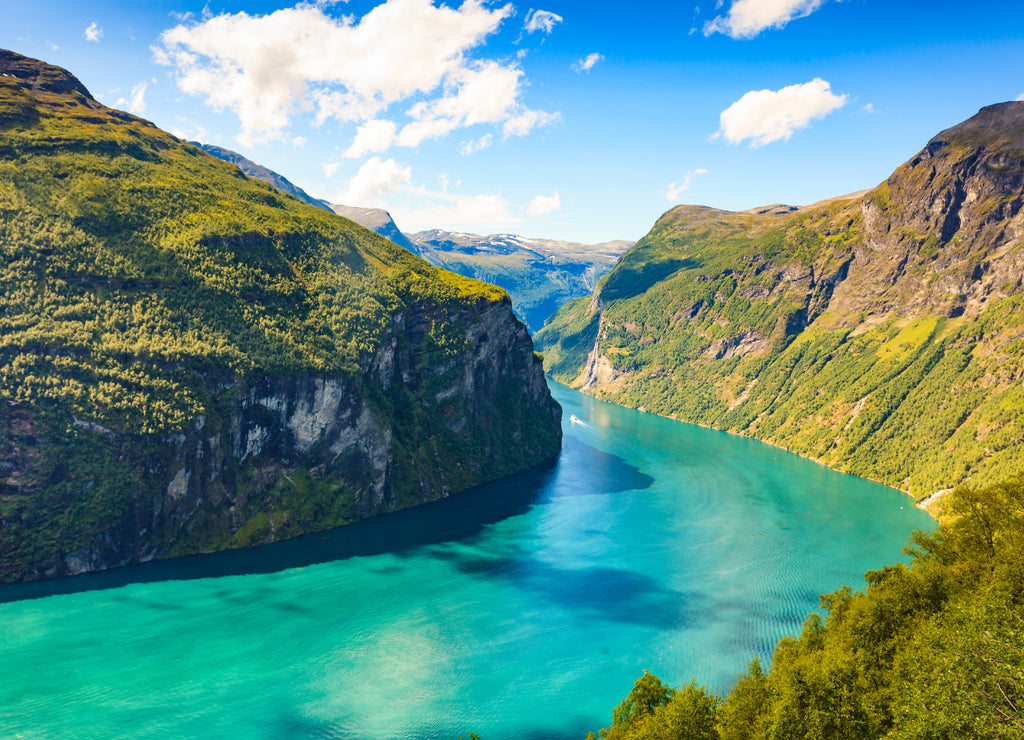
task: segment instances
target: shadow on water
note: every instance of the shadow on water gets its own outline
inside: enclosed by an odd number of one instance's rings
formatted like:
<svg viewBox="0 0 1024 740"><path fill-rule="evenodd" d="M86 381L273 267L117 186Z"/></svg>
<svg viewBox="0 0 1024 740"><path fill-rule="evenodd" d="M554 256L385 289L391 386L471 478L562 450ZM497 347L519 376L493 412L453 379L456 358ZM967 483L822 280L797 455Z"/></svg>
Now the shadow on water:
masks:
<svg viewBox="0 0 1024 740"><path fill-rule="evenodd" d="M687 594L664 587L647 575L632 570L602 566L564 568L541 560L522 551L511 557L489 557L470 553L445 551L432 553L434 557L448 561L462 573L472 576L486 574L487 579L504 578L532 593L538 600L557 605L561 610L583 613L600 620L628 624L638 624L665 630L677 628L695 619L699 610Z"/></svg>
<svg viewBox="0 0 1024 740"><path fill-rule="evenodd" d="M485 527L526 512L533 506L564 495L603 494L648 488L654 480L617 456L596 449L568 436L560 457L525 472L454 494L444 499L323 532L250 548L182 557L51 580L0 587L0 603L119 587L130 584L268 573L356 557L400 553L433 544L468 539L480 533Z"/></svg>

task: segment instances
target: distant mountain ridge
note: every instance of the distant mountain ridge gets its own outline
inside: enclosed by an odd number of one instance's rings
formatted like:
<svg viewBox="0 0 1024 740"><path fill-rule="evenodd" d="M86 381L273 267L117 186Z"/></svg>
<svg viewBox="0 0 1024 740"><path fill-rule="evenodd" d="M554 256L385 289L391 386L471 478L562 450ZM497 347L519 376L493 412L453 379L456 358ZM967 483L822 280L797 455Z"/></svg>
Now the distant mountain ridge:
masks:
<svg viewBox="0 0 1024 740"><path fill-rule="evenodd" d="M524 237L512 234L478 235L434 229L409 235L414 251L429 262L461 274L495 284L507 290L512 298L513 308L533 332L538 331L553 312L569 300L587 294L594 289L600 277L609 271L619 258L634 243L629 241L615 241L593 244Z"/></svg>
<svg viewBox="0 0 1024 740"><path fill-rule="evenodd" d="M413 253L417 253L415 246L410 240L399 228L388 211L378 208L369 208L333 204L329 207L337 214L347 218L407 249Z"/></svg>
<svg viewBox="0 0 1024 740"><path fill-rule="evenodd" d="M882 481L921 496L967 481L978 485L994 482L1024 469L1024 217L1024 101L986 107L971 119L940 133L878 188L800 208L774 206L737 213L700 206L679 206L666 213L589 296L564 307L537 336L549 372L562 381L615 402L764 439L843 470Z"/></svg>
<svg viewBox="0 0 1024 740"><path fill-rule="evenodd" d="M336 213L386 238L437 266L502 287L510 294L514 310L524 321L532 333L539 330L547 317L567 301L590 292L596 287L597 281L634 242L614 241L591 245L555 240L527 238L511 234L477 235L433 229L410 235L403 233L387 210L334 204L310 196L281 175L229 149L197 142L191 142L214 156L236 165L249 177L263 181L305 202Z"/></svg>
<svg viewBox="0 0 1024 740"><path fill-rule="evenodd" d="M324 200L318 199L313 197L281 175L266 167L253 161L238 153L226 148L196 141L189 142L221 160L237 165L248 177L266 182L274 187L307 203L328 210L332 210L331 204Z"/></svg>

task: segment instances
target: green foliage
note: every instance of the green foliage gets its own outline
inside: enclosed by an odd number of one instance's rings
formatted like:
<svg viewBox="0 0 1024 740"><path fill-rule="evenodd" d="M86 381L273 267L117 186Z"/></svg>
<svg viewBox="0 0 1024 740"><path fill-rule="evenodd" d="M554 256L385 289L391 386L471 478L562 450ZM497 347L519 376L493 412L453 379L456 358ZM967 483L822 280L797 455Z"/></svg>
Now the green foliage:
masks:
<svg viewBox="0 0 1024 740"><path fill-rule="evenodd" d="M914 562L866 573L867 588L861 593L844 588L822 597L822 613L809 616L799 637L780 640L767 675L755 657L719 706L713 696L697 707L713 707L718 736L721 740L845 739L953 740L961 738L1024 739L1024 487L1024 475L979 490L963 487L950 494L947 519L935 535L916 534L907 550ZM644 732L681 695L645 673L645 686L657 686L666 701L646 713L644 725L614 723L607 737L706 737L686 733L699 724L691 718L683 729Z"/></svg>
<svg viewBox="0 0 1024 740"><path fill-rule="evenodd" d="M0 135L0 210L0 250L6 290L0 302L0 377L11 400L21 403L54 402L116 430L148 433L180 430L208 404L190 392L198 372L219 366L239 375L311 373L353 375L362 358L376 349L396 309L427 301L445 305L503 298L501 290L437 270L376 235L284 195L135 118L104 109L56 103L44 94L34 99L37 116L28 127L9 125ZM432 334L446 354L462 347L439 326ZM24 101L20 90L10 96Z"/></svg>
<svg viewBox="0 0 1024 740"><path fill-rule="evenodd" d="M758 728L761 716L765 713L769 696L768 681L761 665L759 657L755 655L747 666L747 670L734 685L719 709L717 730L721 740L742 740L753 737Z"/></svg>
<svg viewBox="0 0 1024 740"><path fill-rule="evenodd" d="M503 290L435 268L378 235L284 194L135 117L100 106L65 72L42 65L37 88L7 75L0 82L0 362L0 581L20 581L76 552L107 548L142 529L167 485L157 472L183 464L174 451L204 423L209 434L222 425L233 396L266 381L315 376L345 378L358 387L381 343L395 339L398 315L428 314L434 317L422 336L402 337L402 350L429 361L448 362L467 349L466 318L490 303L509 300ZM224 473L247 491L232 512L220 491L192 519L181 541L155 543L178 554L259 543L358 519L352 488L336 477L320 479L301 469L296 474L251 461ZM400 401L415 423L394 434L407 455L395 465L414 472L396 490L405 498L481 481L480 470L459 470L446 482L419 480L414 468L440 451L420 444L435 432L423 418L436 400L415 390ZM456 451L456 434L437 432L444 461L465 460L472 451ZM531 411L519 406L511 418L528 418ZM498 433L477 443L497 447ZM354 477L366 468L351 460ZM393 399L371 398L386 407ZM516 454L501 462L512 468Z"/></svg>
<svg viewBox="0 0 1024 740"><path fill-rule="evenodd" d="M720 699L693 682L675 691L652 674L645 672L636 682L631 692L614 711L612 725L601 730L597 736L590 732L587 740L717 740L718 735L715 729L716 716L720 703Z"/></svg>
<svg viewBox="0 0 1024 740"><path fill-rule="evenodd" d="M905 319L827 313L834 284L844 276L863 237L861 210L839 201L792 214L760 215L682 206L666 214L603 281L595 297L579 299L559 310L535 337L549 373L559 381L578 386L594 380L590 361L596 350L604 373L593 391L605 400L762 439L848 472L878 480L921 498L969 478L975 486L998 481L1024 466L1024 416L1014 412L1024 401L1020 378L1024 373L1024 298L1010 288L975 318L928 315ZM862 290L869 305L878 286L845 285L848 294ZM906 237L926 246L935 235Z"/></svg>

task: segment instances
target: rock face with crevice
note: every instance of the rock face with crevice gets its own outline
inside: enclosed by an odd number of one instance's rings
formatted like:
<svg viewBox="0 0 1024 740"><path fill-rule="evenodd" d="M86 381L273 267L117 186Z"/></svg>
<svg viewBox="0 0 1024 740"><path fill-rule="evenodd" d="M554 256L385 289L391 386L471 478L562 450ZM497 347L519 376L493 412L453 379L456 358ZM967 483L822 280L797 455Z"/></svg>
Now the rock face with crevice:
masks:
<svg viewBox="0 0 1024 740"><path fill-rule="evenodd" d="M1024 101L985 107L974 117L937 135L878 188L800 208L775 206L730 213L701 206L680 206L666 213L599 286L594 296L566 306L536 337L556 378L610 400L761 438L823 461L834 467L878 479L922 496L967 480L981 484L1024 468L1024 423L1014 409L1024 400L1024 289Z"/></svg>

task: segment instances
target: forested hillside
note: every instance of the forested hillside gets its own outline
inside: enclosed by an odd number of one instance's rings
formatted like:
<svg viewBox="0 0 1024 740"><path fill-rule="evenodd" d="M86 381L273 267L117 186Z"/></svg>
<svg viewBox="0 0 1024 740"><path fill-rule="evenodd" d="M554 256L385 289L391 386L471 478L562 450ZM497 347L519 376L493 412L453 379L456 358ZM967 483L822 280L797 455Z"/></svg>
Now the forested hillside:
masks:
<svg viewBox="0 0 1024 740"><path fill-rule="evenodd" d="M8 52L0 52L0 244L3 291L0 310L0 581L23 580L290 537L417 503L517 471L557 454L560 440L559 409L549 395L527 331L512 315L505 291L434 268L391 242L331 213L303 203L133 116L104 107L67 71Z"/></svg>
<svg viewBox="0 0 1024 740"><path fill-rule="evenodd" d="M914 558L910 566L894 566L866 573L866 591L854 592L847 587L821 597L821 614L810 615L799 637L780 640L767 671L756 656L724 699L691 682L675 690L651 674L644 674L613 714L612 724L598 735L607 740L777 740L809 737L818 740L1024 738L1024 478L1018 478L980 490L961 488L948 497L946 521L935 535L916 535L907 548Z"/></svg>
<svg viewBox="0 0 1024 740"><path fill-rule="evenodd" d="M551 375L606 400L759 438L818 459L834 468L885 482L923 497L966 480L980 486L1024 469L1024 288L1024 101L987 107L970 120L938 135L880 186L871 191L800 208L778 206L732 213L699 206L680 206L666 213L589 296L563 307L536 337Z"/></svg>

